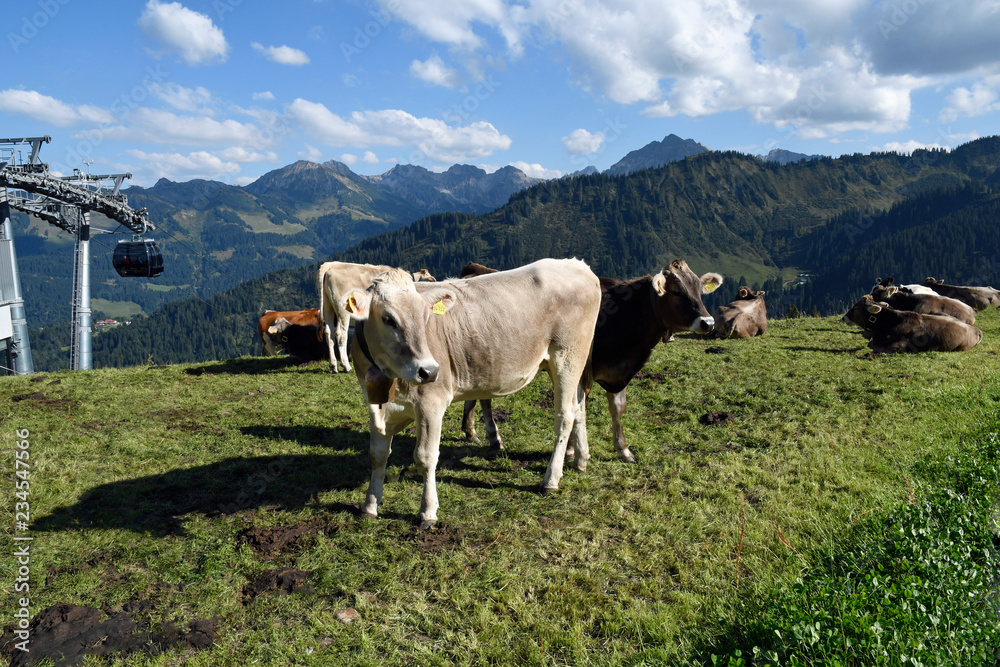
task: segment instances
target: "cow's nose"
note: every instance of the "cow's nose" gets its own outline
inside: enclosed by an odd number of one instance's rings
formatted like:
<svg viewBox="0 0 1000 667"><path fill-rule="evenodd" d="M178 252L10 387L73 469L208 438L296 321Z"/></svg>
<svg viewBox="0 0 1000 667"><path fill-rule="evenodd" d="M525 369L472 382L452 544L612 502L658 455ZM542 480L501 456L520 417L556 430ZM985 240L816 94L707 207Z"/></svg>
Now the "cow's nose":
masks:
<svg viewBox="0 0 1000 667"><path fill-rule="evenodd" d="M714 327L714 319L711 315L707 317L699 317L692 328L693 331L697 333L703 333L711 331Z"/></svg>
<svg viewBox="0 0 1000 667"><path fill-rule="evenodd" d="M418 382L422 384L433 382L437 379L439 368L436 366L421 366L416 373Z"/></svg>

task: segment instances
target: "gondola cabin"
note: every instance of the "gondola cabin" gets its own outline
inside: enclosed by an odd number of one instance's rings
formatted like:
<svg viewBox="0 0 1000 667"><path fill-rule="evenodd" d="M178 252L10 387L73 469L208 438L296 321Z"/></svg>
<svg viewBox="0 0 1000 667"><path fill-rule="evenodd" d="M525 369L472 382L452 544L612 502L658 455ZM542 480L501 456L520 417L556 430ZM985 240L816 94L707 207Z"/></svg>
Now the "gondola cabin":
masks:
<svg viewBox="0 0 1000 667"><path fill-rule="evenodd" d="M163 273L163 260L161 252L153 240L140 240L126 241L122 240L116 245L113 255L113 266L121 277L157 277Z"/></svg>

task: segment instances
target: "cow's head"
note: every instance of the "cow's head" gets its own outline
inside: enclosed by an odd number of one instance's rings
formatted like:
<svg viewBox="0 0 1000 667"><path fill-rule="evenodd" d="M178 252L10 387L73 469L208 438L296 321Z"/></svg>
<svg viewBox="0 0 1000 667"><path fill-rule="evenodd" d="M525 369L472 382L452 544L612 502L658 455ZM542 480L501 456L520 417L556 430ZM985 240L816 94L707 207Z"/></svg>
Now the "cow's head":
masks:
<svg viewBox="0 0 1000 667"><path fill-rule="evenodd" d="M750 287L741 286L737 296L737 300L754 300L761 299L765 296L766 292L762 291L755 291L749 288Z"/></svg>
<svg viewBox="0 0 1000 667"><path fill-rule="evenodd" d="M430 274L426 268L419 271L412 273L412 277L414 282L436 282L436 279Z"/></svg>
<svg viewBox="0 0 1000 667"><path fill-rule="evenodd" d="M367 290L352 289L341 297L340 303L353 319L364 322L363 333L371 358L386 376L400 379L412 384L425 384L437 380L439 365L431 354L427 337L427 325L430 318L444 315L456 302L457 298L454 292L443 287L417 294L411 275L397 268L377 275Z"/></svg>
<svg viewBox="0 0 1000 667"><path fill-rule="evenodd" d="M865 296L859 301L844 315L843 320L845 324L854 324L864 329L868 329L874 324L876 315L889 306L885 303L877 302L870 294Z"/></svg>
<svg viewBox="0 0 1000 667"><path fill-rule="evenodd" d="M900 288L894 285L885 286L880 284L878 284L873 287L871 294L873 296L875 301L883 301L891 297L899 292Z"/></svg>
<svg viewBox="0 0 1000 667"><path fill-rule="evenodd" d="M724 282L722 276L716 273L708 273L698 278L683 260L676 260L653 277L652 285L656 294L655 307L662 324L668 329L675 331L688 330L703 333L711 331L714 325L714 319L705 308L702 299L702 294L712 292Z"/></svg>

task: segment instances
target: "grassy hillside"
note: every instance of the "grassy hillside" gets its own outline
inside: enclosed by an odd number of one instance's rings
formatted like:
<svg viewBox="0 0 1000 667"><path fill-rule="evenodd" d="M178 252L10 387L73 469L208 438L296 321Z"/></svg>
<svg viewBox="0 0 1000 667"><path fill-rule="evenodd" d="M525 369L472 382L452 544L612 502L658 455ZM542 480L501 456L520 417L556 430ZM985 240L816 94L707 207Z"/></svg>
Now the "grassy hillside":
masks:
<svg viewBox="0 0 1000 667"><path fill-rule="evenodd" d="M568 469L558 494L544 497L536 493L551 447L551 383L543 376L517 395L495 401L510 458L487 460L481 448L459 441L459 405L447 413L439 468L440 522L431 533L414 530L422 483L411 470L413 436L396 438L381 518L361 523L354 518L368 482L367 418L354 375L327 373L322 365L290 367L278 358L0 378L0 419L9 433L0 484L14 488L15 429L30 430L31 615L60 602L93 607L100 622L128 617L158 638L174 632L162 655L132 655L129 665L579 664L583 665L690 664L745 664L754 647L782 632L785 646L763 645L777 664L819 664L819 649L849 665L902 664L904 652L927 664L984 665L982 644L999 646L995 596L996 534L980 519L951 534L941 553L920 546L937 524L888 530L899 511L982 500L992 513L998 484L996 452L982 447L1000 427L999 314L994 308L979 319L986 338L971 352L870 358L858 332L832 317L776 321L761 339L721 342L722 354L705 353L715 344L687 334L659 348L630 388L625 433L640 463L626 466L613 456L604 396L596 396L587 413L593 459L585 475ZM844 561L874 567L876 581L849 578L830 597L852 606L811 612L815 585ZM920 650L888 633L836 653L826 632L839 632L852 618L921 639ZM921 579L913 568L893 580L896 558L886 562L882 539L914 548L938 575ZM890 590L915 590L911 612L885 611ZM0 573L0 607L15 609L14 569ZM194 620L214 644L176 640ZM709 412L731 413L730 423L705 425L699 420ZM13 497L8 494L3 521L14 530ZM957 483L971 469L979 486ZM869 559L845 559L864 547Z"/></svg>

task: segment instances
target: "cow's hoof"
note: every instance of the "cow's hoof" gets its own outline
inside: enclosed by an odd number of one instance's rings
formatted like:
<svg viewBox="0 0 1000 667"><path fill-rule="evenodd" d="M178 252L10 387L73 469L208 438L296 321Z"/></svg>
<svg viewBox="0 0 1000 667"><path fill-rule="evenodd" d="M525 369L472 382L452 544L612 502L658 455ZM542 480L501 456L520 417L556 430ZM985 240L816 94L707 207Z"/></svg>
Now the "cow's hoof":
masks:
<svg viewBox="0 0 1000 667"><path fill-rule="evenodd" d="M433 528L437 520L431 519L422 519L419 523L419 529L422 531L427 531Z"/></svg>
<svg viewBox="0 0 1000 667"><path fill-rule="evenodd" d="M359 521L368 521L376 519L377 515L373 513L365 512L359 512L358 517Z"/></svg>
<svg viewBox="0 0 1000 667"><path fill-rule="evenodd" d="M627 450L619 453L619 458L622 462L636 464L637 460L633 454Z"/></svg>
<svg viewBox="0 0 1000 667"><path fill-rule="evenodd" d="M466 441L478 444L481 442L480 438L474 433L470 435L470 434L466 433L465 436Z"/></svg>
<svg viewBox="0 0 1000 667"><path fill-rule="evenodd" d="M575 470L581 473L585 473L587 468L588 460L582 461L575 461L574 466Z"/></svg>
<svg viewBox="0 0 1000 667"><path fill-rule="evenodd" d="M485 457L490 460L502 457L506 457L507 451L502 447L491 447L486 453Z"/></svg>
<svg viewBox="0 0 1000 667"><path fill-rule="evenodd" d="M542 486L544 487L540 487L540 494L543 496L548 496L555 495L559 491L559 487L546 487Z"/></svg>

